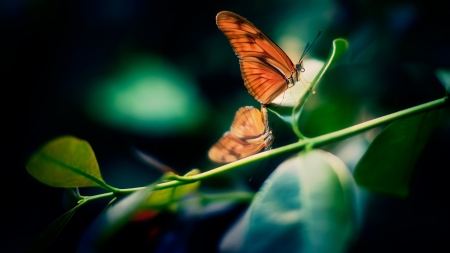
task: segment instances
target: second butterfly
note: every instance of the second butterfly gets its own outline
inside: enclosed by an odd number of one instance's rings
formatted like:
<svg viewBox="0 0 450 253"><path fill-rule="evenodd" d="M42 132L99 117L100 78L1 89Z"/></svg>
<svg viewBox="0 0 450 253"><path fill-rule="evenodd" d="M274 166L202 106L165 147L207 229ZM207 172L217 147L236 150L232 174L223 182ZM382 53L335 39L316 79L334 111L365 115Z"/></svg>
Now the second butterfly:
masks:
<svg viewBox="0 0 450 253"><path fill-rule="evenodd" d="M208 155L211 160L217 163L229 163L249 156L257 153L263 149L270 149L274 138L271 130L268 126L268 114L267 109L263 104L260 111L252 106L241 107L237 112L234 118L230 131L226 132L210 149Z"/></svg>

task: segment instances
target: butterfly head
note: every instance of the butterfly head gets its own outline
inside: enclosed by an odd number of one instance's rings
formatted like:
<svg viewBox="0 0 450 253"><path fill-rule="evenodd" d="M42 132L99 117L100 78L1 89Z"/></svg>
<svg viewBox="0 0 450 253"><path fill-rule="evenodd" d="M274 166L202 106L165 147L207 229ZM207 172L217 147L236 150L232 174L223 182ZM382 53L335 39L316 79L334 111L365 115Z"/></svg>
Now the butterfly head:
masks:
<svg viewBox="0 0 450 253"><path fill-rule="evenodd" d="M300 73L305 71L305 69L303 67L303 60L300 60L297 64L296 62L295 68L296 68L294 76L294 83L299 81L300 79Z"/></svg>

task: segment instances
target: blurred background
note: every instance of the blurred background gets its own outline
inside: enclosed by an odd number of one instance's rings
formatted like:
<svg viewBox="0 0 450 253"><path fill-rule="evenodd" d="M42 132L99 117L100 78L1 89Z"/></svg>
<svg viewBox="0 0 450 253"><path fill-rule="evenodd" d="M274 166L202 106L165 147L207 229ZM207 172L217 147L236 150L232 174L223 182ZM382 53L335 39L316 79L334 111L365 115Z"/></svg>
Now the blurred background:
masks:
<svg viewBox="0 0 450 253"><path fill-rule="evenodd" d="M248 19L270 37L296 62L299 58L307 42L311 42L320 29L322 34L307 55L304 68L308 73L308 63L326 60L334 38L346 38L350 47L327 73L305 108L301 128L307 136L314 136L343 128L380 116L443 97L445 91L435 71L450 69L450 46L448 22L443 21L450 13L448 8L432 1L283 0L249 1L204 1L100 0L96 1L0 0L1 32L1 74L6 116L4 120L7 154L3 168L2 221L1 252L23 252L48 225L68 209L64 190L43 185L26 173L25 164L30 155L49 140L62 135L73 135L90 143L97 157L104 180L112 186L122 188L144 186L159 177L162 172L147 161L152 158L183 174L196 167L203 171L218 167L207 159L208 149L229 129L235 113L242 106L259 106L244 88L237 59L228 41L215 24L215 15L222 10L233 11ZM448 234L450 222L447 180L443 175L449 168L450 123L447 119L431 137L412 176L410 197L402 199L362 191L365 200L360 237L349 252L429 252L440 247L450 248ZM256 190L275 167L291 153L261 163L253 164L202 183L205 190L216 191L234 189ZM83 232L108 202L89 204L77 213L48 250L52 252L74 252ZM214 252L220 237L243 207L210 216L217 226L200 226L188 237L203 243L202 248L186 247L197 252ZM323 148L341 157L349 168L353 168L379 129L374 130ZM269 111L269 119L275 134L274 148L295 142L295 135L287 125ZM101 193L101 189L81 189L82 195ZM261 167L252 182L247 182L257 167Z"/></svg>

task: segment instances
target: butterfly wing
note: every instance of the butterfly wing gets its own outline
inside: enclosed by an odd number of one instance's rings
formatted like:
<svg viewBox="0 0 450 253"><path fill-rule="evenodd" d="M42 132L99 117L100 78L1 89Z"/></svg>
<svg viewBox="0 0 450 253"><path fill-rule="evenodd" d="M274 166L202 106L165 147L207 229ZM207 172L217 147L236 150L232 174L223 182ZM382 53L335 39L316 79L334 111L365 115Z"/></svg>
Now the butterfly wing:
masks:
<svg viewBox="0 0 450 253"><path fill-rule="evenodd" d="M261 113L259 110L251 106L242 107L237 111L230 130L233 135L241 139L252 139L260 137L265 133L266 127L265 122Z"/></svg>
<svg viewBox="0 0 450 253"><path fill-rule="evenodd" d="M217 25L229 40L232 47L240 59L241 71L244 83L251 95L262 104L268 104L288 88L289 80L297 70L293 63L284 51L254 25L246 19L234 13L227 11L217 13L216 20Z"/></svg>
<svg viewBox="0 0 450 253"><path fill-rule="evenodd" d="M235 136L231 132L226 132L219 140L219 141L212 146L208 153L209 158L213 161L219 163L227 163L231 162L247 157L261 151L265 146L264 138L260 138L259 142L249 143Z"/></svg>
<svg viewBox="0 0 450 253"><path fill-rule="evenodd" d="M257 153L264 148L269 148L273 140L272 132L270 130L267 126L267 110L265 106L261 107L262 112L251 106L247 106L239 109L236 113L230 131L225 133L216 144L213 145L208 154L211 160L218 163L226 163L235 161Z"/></svg>

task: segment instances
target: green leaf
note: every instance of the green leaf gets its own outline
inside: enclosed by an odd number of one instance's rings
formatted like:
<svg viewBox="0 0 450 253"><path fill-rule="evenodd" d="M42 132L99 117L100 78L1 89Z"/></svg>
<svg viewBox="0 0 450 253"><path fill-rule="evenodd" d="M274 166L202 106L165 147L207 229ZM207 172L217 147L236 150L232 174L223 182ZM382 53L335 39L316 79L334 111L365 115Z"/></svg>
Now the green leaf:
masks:
<svg viewBox="0 0 450 253"><path fill-rule="evenodd" d="M357 184L370 190L399 197L406 197L409 193L410 178L416 162L426 143L430 135L443 117L445 108L440 110L433 110L395 121L387 126L373 141L355 168L354 175Z"/></svg>
<svg viewBox="0 0 450 253"><path fill-rule="evenodd" d="M323 76L330 66L332 62L338 59L348 47L348 42L344 39L339 38L334 40L332 49L328 58L326 62L316 76L312 82L307 86L303 84L298 83L293 87L289 89L289 92L295 94L293 96L297 98L295 105L293 108L289 106L287 107L282 105L280 106L276 106L275 107L273 103L269 109L277 115L284 121L291 126L293 130L300 139L304 138L299 129L298 123L303 106L306 102L312 93L316 88L319 82Z"/></svg>
<svg viewBox="0 0 450 253"><path fill-rule="evenodd" d="M56 238L72 217L79 206L76 206L65 213L58 218L47 227L45 231L40 234L39 236L33 243L27 251L27 253L44 252L44 251L54 240Z"/></svg>
<svg viewBox="0 0 450 253"><path fill-rule="evenodd" d="M360 108L357 100L347 94L338 94L336 93L323 100L323 102L317 104L312 110L304 111L300 121L302 124L303 133L309 136L318 136L330 133L350 126L355 122L355 118L358 114Z"/></svg>
<svg viewBox="0 0 450 253"><path fill-rule="evenodd" d="M91 225L84 234L81 240L79 252L97 252L97 249L126 224L140 209L157 184L161 181L159 179L158 181L141 190L136 191L132 194L121 199L115 204L114 204L99 216Z"/></svg>
<svg viewBox="0 0 450 253"><path fill-rule="evenodd" d="M69 188L95 186L100 186L108 188L101 176L98 164L94 153L88 142L72 136L62 136L50 141L33 154L26 165L27 171L34 177L43 183L51 186Z"/></svg>
<svg viewBox="0 0 450 253"><path fill-rule="evenodd" d="M333 253L346 252L353 237L355 225L353 205L354 196L352 176L345 164L337 157L327 152L320 150L313 150L306 152L302 152L282 163L269 177L265 182L242 218L226 235L221 243L220 248L222 252L272 252Z"/></svg>
<svg viewBox="0 0 450 253"><path fill-rule="evenodd" d="M450 70L446 69L440 69L436 70L436 75L441 82L444 87L446 90L446 91L450 93Z"/></svg>
<svg viewBox="0 0 450 253"><path fill-rule="evenodd" d="M200 184L200 180L195 182L175 187L168 188L152 192L146 201L144 205L145 207L157 209L164 208L171 204L180 199L185 195L191 192L196 190ZM191 176L199 174L201 172L197 169L193 169L184 176Z"/></svg>

